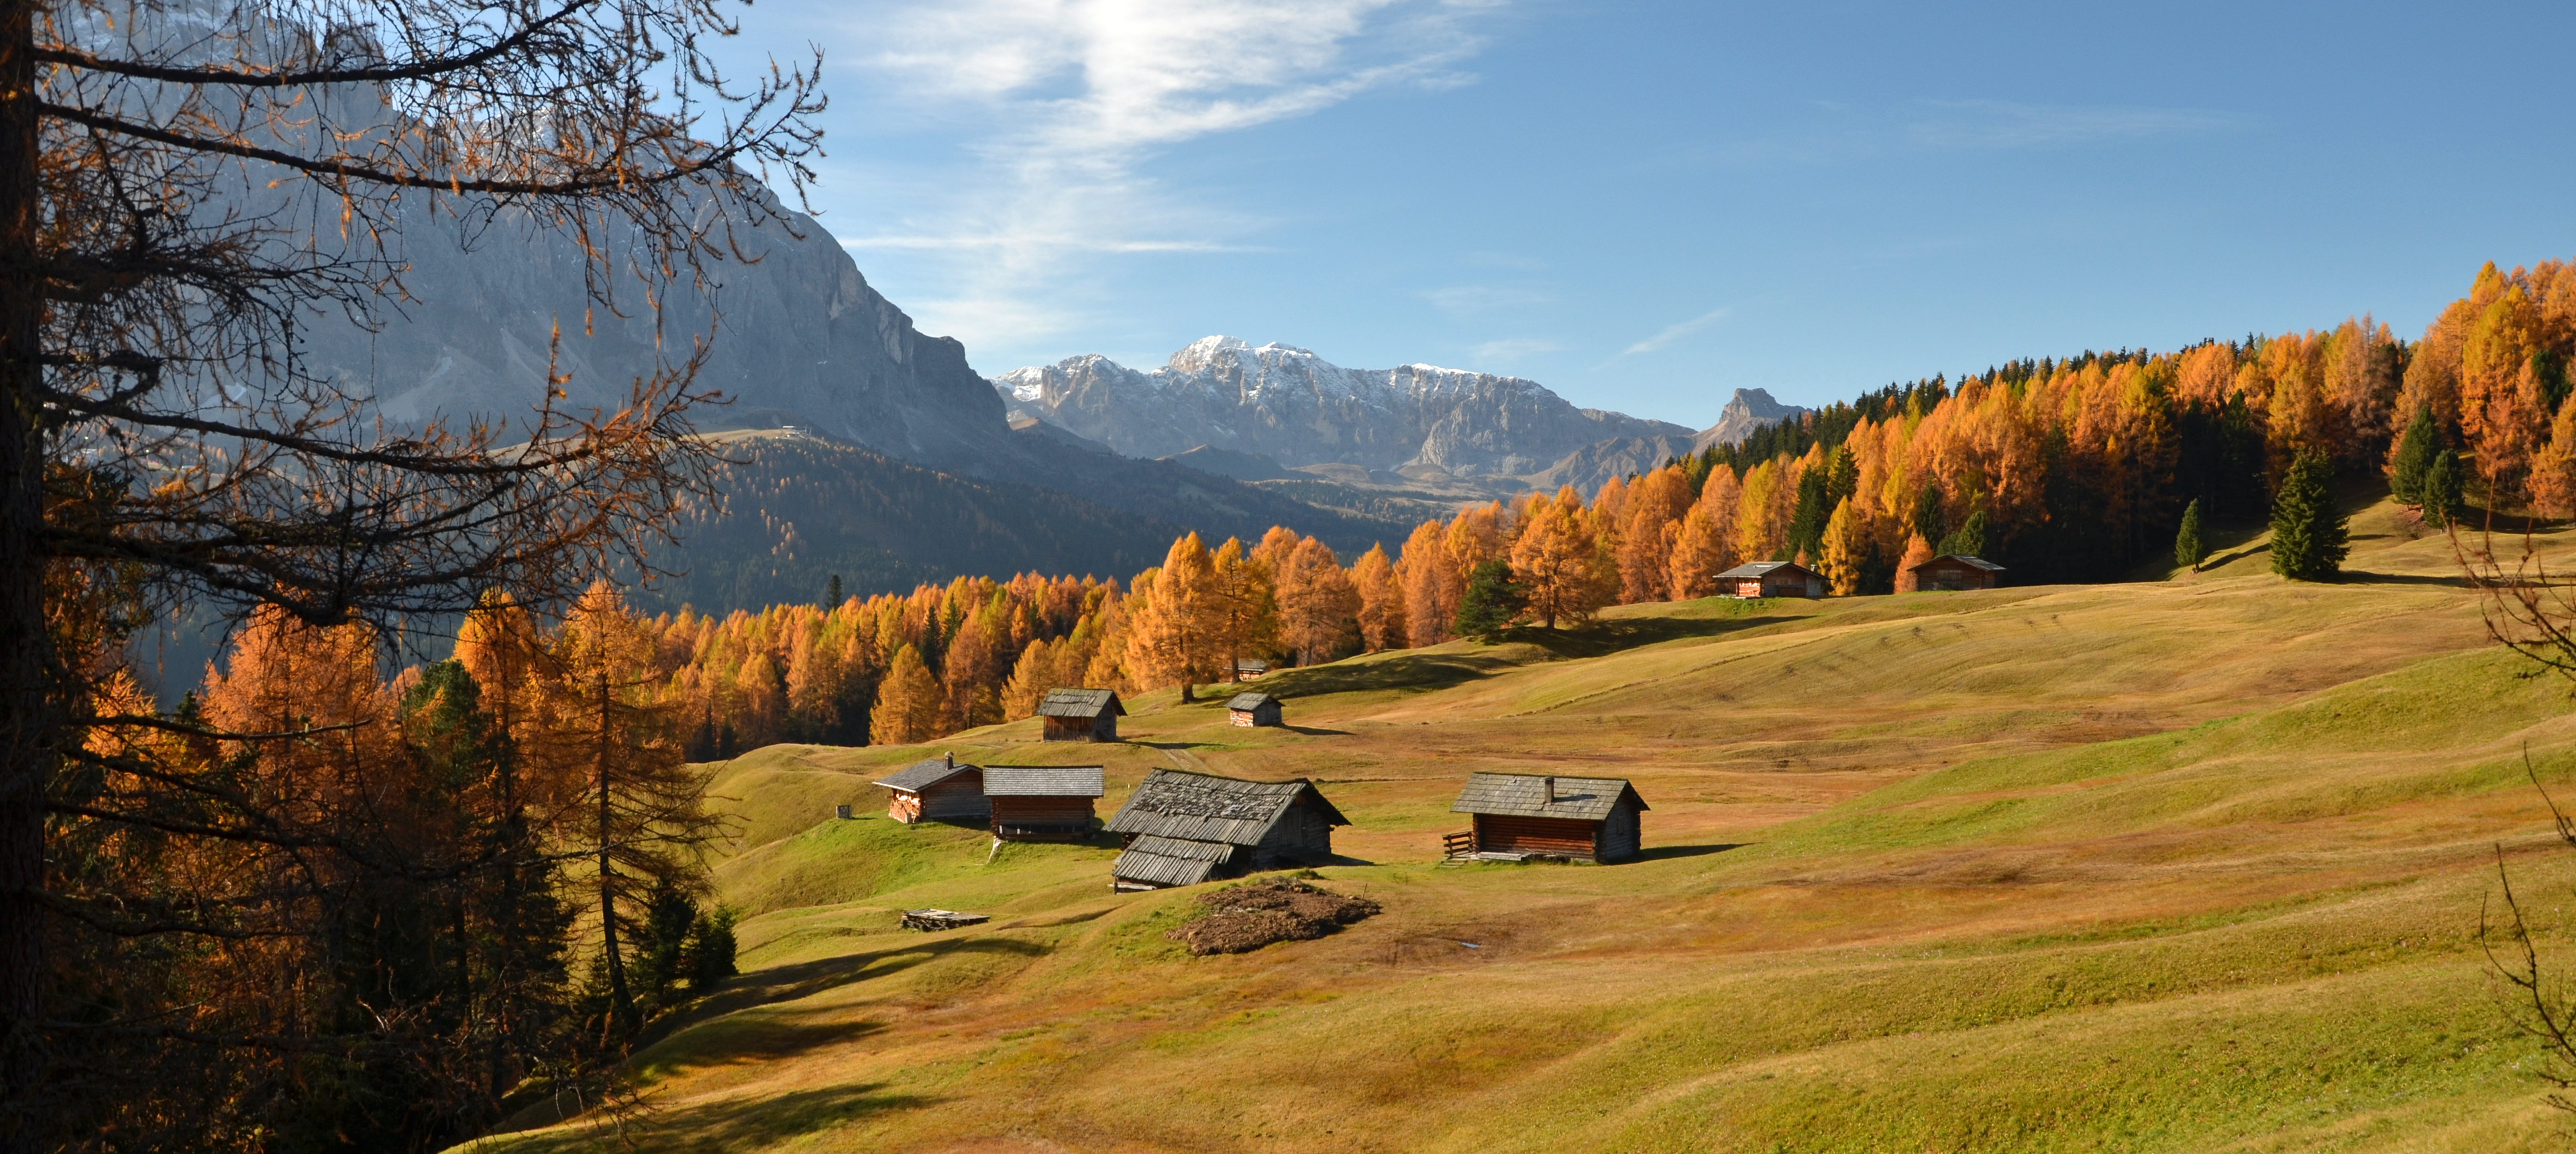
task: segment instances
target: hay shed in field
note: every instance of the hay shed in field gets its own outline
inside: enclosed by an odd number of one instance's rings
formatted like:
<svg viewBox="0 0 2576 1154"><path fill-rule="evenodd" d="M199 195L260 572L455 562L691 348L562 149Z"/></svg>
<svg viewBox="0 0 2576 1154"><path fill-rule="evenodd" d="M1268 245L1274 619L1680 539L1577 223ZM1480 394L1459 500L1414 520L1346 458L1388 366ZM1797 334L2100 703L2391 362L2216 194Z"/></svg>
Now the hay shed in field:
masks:
<svg viewBox="0 0 2576 1154"><path fill-rule="evenodd" d="M1277 727L1284 726L1281 700L1271 694L1256 692L1238 693L1226 703L1230 725L1246 727L1262 726Z"/></svg>
<svg viewBox="0 0 2576 1154"><path fill-rule="evenodd" d="M1964 555L1943 555L1921 563L1898 574L1894 591L1901 593L1925 591L1990 589L1996 587L2004 567L1977 557Z"/></svg>
<svg viewBox="0 0 2576 1154"><path fill-rule="evenodd" d="M918 762L873 783L889 790L888 816L899 822L944 821L981 824L989 817L990 808L985 798L982 767L956 762L951 754Z"/></svg>
<svg viewBox="0 0 2576 1154"><path fill-rule="evenodd" d="M1138 890L1181 886L1295 864L1316 864L1331 858L1331 827L1351 824L1308 780L1256 782L1160 768L1144 779L1105 827L1123 837L1125 849L1113 865L1113 889Z"/></svg>
<svg viewBox="0 0 2576 1154"><path fill-rule="evenodd" d="M1790 597L1823 598L1829 587L1822 576L1794 562L1782 561L1762 561L1741 565L1716 575L1719 595L1748 599L1764 597Z"/></svg>
<svg viewBox="0 0 2576 1154"><path fill-rule="evenodd" d="M1050 690L1038 707L1037 714L1043 723L1042 741L1115 742L1119 740L1116 719L1126 714L1116 692L1103 688L1056 688Z"/></svg>
<svg viewBox="0 0 2576 1154"><path fill-rule="evenodd" d="M1102 766L992 766L984 767L983 787L990 805L990 828L996 839L1010 841L1048 841L1079 840L1090 835L1095 821L1094 802L1104 794L1104 771Z"/></svg>
<svg viewBox="0 0 2576 1154"><path fill-rule="evenodd" d="M1459 848L1474 856L1540 856L1609 863L1634 858L1641 852L1640 813L1649 808L1628 780L1616 779L1474 772L1450 811L1472 815L1472 842Z"/></svg>
<svg viewBox="0 0 2576 1154"><path fill-rule="evenodd" d="M1267 674L1270 669L1270 664L1267 660L1255 658L1238 658L1233 662L1234 680L1238 682L1247 679L1256 679Z"/></svg>

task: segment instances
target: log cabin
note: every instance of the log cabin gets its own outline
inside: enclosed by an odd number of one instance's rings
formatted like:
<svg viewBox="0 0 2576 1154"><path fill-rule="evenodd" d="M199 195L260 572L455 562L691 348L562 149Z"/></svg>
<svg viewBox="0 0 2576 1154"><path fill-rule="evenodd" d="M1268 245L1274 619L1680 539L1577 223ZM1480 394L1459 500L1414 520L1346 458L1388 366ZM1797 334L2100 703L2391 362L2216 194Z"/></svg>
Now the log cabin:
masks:
<svg viewBox="0 0 2576 1154"><path fill-rule="evenodd" d="M1450 811L1472 815L1472 842L1464 848L1478 857L1552 857L1598 863L1628 860L1641 854L1640 813L1649 807L1626 779L1591 778L1474 772Z"/></svg>
<svg viewBox="0 0 2576 1154"><path fill-rule="evenodd" d="M983 824L990 816L980 767L955 762L952 754L919 762L873 783L890 790L888 816L901 823L937 821Z"/></svg>
<svg viewBox="0 0 2576 1154"><path fill-rule="evenodd" d="M1284 720L1281 700L1271 694L1256 692L1244 692L1236 695L1226 703L1230 725L1242 727L1284 727Z"/></svg>
<svg viewBox="0 0 2576 1154"><path fill-rule="evenodd" d="M1042 741L1114 742L1119 741L1116 718L1124 715L1123 706L1114 690L1086 688L1053 688L1038 706L1037 714L1042 720Z"/></svg>
<svg viewBox="0 0 2576 1154"><path fill-rule="evenodd" d="M1233 680L1238 682L1248 679L1256 679L1267 674L1270 669L1270 664L1267 660L1255 658L1238 658L1233 663Z"/></svg>
<svg viewBox="0 0 2576 1154"><path fill-rule="evenodd" d="M984 767L983 788L990 805L990 829L998 841L1067 841L1088 838L1096 821L1094 802L1104 794L1104 772L1102 766L991 766Z"/></svg>
<svg viewBox="0 0 2576 1154"><path fill-rule="evenodd" d="M1780 561L1764 561L1744 564L1716 575L1719 595L1748 599L1766 597L1790 597L1823 598L1827 592L1827 584L1822 576L1794 562Z"/></svg>
<svg viewBox="0 0 2576 1154"><path fill-rule="evenodd" d="M1105 827L1123 838L1125 849L1112 867L1112 889L1130 891L1182 886L1295 864L1316 864L1331 859L1331 827L1351 824L1309 781L1255 782L1160 768L1143 780Z"/></svg>
<svg viewBox="0 0 2576 1154"><path fill-rule="evenodd" d="M1894 591L1901 593L1928 591L1989 589L1996 587L2003 567L1977 557L1965 555L1941 555L1897 574Z"/></svg>

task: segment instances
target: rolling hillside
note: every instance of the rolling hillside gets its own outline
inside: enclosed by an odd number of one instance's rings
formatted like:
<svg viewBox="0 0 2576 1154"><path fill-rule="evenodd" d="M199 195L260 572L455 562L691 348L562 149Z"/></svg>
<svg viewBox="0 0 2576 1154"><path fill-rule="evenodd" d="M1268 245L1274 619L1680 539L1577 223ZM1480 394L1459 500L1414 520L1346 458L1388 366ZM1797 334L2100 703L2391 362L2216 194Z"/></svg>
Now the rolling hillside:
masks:
<svg viewBox="0 0 2576 1154"><path fill-rule="evenodd" d="M1038 746L1031 721L966 732L940 744L962 759L1108 763L1110 808L1155 765L1265 778L1311 775L1353 820L1320 884L1379 900L1387 912L1328 939L1195 959L1162 936L1189 914L1192 892L1109 895L1106 846L1008 846L993 854L979 831L888 823L867 780L926 751L776 746L721 766L716 788L738 821L717 884L740 910L746 972L636 1059L654 1105L644 1150L1209 1151L2520 1150L2556 1148L2569 1124L2543 1104L2534 1046L2505 1027L2474 934L2501 846L2526 893L2565 894L2576 872L2523 773L2526 753L2545 782L2576 784L2576 729L2566 689L2494 649L2443 538L2414 538L2384 503L2358 514L2348 580L2307 587L2270 576L2259 540L2222 551L2213 570L2168 581L1745 605L1710 601L1622 608L1585 634L1384 654L1273 676L1294 730L1233 730L1215 705L1139 700L1118 747ZM1646 860L1628 865L1434 867L1450 795L1471 768L1630 776L1647 799ZM991 912L990 925L926 936L894 930L895 910L926 904ZM586 1149L601 1136L579 1119L482 1146L520 1151Z"/></svg>

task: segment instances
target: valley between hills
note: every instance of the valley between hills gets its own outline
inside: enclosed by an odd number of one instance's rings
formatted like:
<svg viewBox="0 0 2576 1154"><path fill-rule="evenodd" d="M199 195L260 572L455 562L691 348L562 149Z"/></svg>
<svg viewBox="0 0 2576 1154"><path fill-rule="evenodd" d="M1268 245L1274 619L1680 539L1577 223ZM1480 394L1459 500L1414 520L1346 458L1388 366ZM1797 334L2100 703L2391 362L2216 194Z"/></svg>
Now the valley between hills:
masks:
<svg viewBox="0 0 2576 1154"><path fill-rule="evenodd" d="M648 1122L626 1135L639 1149L707 1151L2515 1151L2557 1148L2571 1123L2545 1103L2537 1045L2510 1024L2477 934L2502 862L2545 929L2563 928L2576 868L2525 768L2563 797L2576 780L2568 685L2494 645L2450 542L2384 501L2356 511L2342 579L2291 584L2267 572L2266 537L2223 544L2205 572L2123 583L1759 602L1716 599L1612 608L1590 629L1378 653L1270 675L1260 686L1288 700L1288 729L1234 729L1217 702L1139 695L1117 745L1040 745L1028 719L909 747L770 746L715 767L713 791L732 825L713 875L720 898L740 910L741 976L671 1022L632 1059ZM890 822L874 777L945 750L963 761L1106 765L1105 815L1154 767L1316 782L1351 820L1314 884L1381 902L1385 912L1331 936L1232 956L1193 957L1165 934L1191 916L1201 889L1111 894L1112 844L993 846L981 829ZM1630 777L1647 801L1643 861L1609 866L1438 865L1450 801L1469 770L1556 771ZM543 1106L474 1150L592 1150L618 1141L587 1116L556 1124ZM925 905L990 913L985 925L927 935L896 929L898 911ZM2554 566L2576 553L2563 529L2532 538Z"/></svg>

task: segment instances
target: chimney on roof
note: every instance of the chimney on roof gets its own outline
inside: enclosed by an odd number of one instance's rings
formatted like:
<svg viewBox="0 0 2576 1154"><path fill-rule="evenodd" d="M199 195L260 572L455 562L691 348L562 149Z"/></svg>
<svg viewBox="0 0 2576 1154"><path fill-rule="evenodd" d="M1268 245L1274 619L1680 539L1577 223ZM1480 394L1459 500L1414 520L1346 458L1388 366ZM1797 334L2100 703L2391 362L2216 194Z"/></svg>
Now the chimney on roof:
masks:
<svg viewBox="0 0 2576 1154"><path fill-rule="evenodd" d="M1553 804L1557 799L1554 776L1550 775L1543 778L1544 797L1546 804Z"/></svg>
<svg viewBox="0 0 2576 1154"><path fill-rule="evenodd" d="M943 755L948 769L954 770L955 765L953 751L943 752Z"/></svg>

